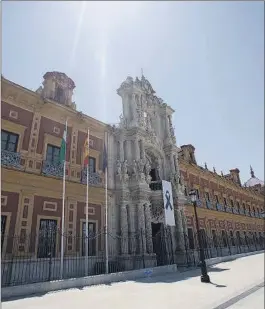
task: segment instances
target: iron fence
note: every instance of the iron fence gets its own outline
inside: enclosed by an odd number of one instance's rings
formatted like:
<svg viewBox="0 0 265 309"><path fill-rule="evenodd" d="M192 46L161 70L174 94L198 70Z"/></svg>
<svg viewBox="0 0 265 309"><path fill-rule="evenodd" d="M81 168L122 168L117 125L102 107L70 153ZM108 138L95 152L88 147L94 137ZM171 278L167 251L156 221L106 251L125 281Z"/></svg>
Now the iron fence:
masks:
<svg viewBox="0 0 265 309"><path fill-rule="evenodd" d="M197 267L199 263L199 252L195 235L194 246L190 246L188 235L177 233L165 228L160 230L155 236L149 235L142 230L132 233L114 234L102 232L89 234L87 239L84 235L75 235L68 233L63 235L64 244L63 267L62 279L60 271L61 267L60 251L62 235L59 230L48 229L37 235L4 236L2 240L1 281L2 287L64 279L104 274L106 270L106 255L105 244L107 239L108 247L108 267L109 273L148 268L165 265L177 264L179 268L186 267ZM206 258L210 258L264 249L264 240L239 239L234 245L228 238L226 243L221 237L213 238L206 234L203 243ZM88 252L88 257L84 256Z"/></svg>
<svg viewBox="0 0 265 309"><path fill-rule="evenodd" d="M241 235L237 237L230 237L226 234L222 235L218 235L214 237L208 234L201 235L203 248L205 257L206 260L211 258L220 257L263 250L265 249L265 242L264 237L247 236L243 237ZM177 262L178 268L197 267L200 265L200 255L198 245L198 236L197 232L194 236L193 242L185 233L183 235L185 250L176 249Z"/></svg>

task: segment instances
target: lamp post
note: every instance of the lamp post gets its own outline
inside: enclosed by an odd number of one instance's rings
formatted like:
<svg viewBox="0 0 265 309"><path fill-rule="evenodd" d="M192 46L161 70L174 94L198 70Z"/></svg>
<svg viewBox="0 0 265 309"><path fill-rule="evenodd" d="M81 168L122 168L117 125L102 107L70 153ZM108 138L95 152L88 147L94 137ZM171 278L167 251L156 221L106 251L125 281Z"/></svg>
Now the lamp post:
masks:
<svg viewBox="0 0 265 309"><path fill-rule="evenodd" d="M202 245L202 239L200 231L199 226L197 211L197 196L195 190L191 190L189 194L190 197L194 208L195 219L197 232L200 256L201 278L201 282L208 283L210 283L210 278L207 272L207 269L205 259L204 249Z"/></svg>

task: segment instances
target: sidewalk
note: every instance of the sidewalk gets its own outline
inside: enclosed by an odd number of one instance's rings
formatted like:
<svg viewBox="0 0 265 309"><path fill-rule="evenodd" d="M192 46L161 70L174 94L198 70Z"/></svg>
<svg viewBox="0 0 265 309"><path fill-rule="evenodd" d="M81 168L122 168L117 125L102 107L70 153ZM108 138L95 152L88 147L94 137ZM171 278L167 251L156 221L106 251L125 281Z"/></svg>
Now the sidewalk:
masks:
<svg viewBox="0 0 265 309"><path fill-rule="evenodd" d="M106 285L96 286L57 292L35 297L11 301L2 303L2 309L42 309L46 308L53 309L57 309L58 305L64 309L85 308L116 309L159 309L171 309L175 308L184 309L213 309L224 303L234 297L250 289L264 281L264 253L255 255L234 260L230 262L222 263L208 268L212 284L204 284L200 282L199 274L199 270L194 270L181 273L176 276L176 274L151 278L140 279L136 281L130 281Z"/></svg>

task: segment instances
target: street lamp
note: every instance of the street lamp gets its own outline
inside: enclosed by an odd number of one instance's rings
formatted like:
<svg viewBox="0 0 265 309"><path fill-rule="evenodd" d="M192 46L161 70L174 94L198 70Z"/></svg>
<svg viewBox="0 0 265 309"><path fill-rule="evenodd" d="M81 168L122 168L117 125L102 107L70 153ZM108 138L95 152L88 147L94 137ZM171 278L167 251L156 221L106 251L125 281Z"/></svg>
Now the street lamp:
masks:
<svg viewBox="0 0 265 309"><path fill-rule="evenodd" d="M202 240L201 233L199 227L198 217L197 212L197 196L195 190L191 190L189 193L194 209L196 226L197 231L199 248L200 256L201 278L201 282L208 283L210 283L210 278L207 272L207 267L206 267L204 250L202 244Z"/></svg>

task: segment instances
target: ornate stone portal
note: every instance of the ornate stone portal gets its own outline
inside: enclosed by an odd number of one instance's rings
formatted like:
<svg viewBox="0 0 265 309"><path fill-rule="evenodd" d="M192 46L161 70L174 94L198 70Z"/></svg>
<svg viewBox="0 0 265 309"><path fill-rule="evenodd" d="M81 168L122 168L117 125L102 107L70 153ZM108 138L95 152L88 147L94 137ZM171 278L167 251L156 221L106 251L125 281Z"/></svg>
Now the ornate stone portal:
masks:
<svg viewBox="0 0 265 309"><path fill-rule="evenodd" d="M118 127L111 127L109 131L108 147L111 153L112 163L110 177L110 187L115 193L116 207L119 220L116 223L116 230L121 233L121 239L127 244L122 246L121 254L127 254L136 250L130 243L126 243L129 236L142 230L144 237L137 246L143 254L153 253L152 239L155 235L154 226L160 223L160 227L164 225L163 197L162 192L162 180L171 181L174 199L176 226L172 231L177 231L177 235L182 235L185 223L181 209L185 201L183 191L183 185L180 177L178 165L178 150L174 130L172 126L172 115L175 111L165 103L161 98L157 97L149 81L143 75L141 79L129 77L122 83L117 92L122 99L123 113ZM175 247L184 248L184 240L178 237Z"/></svg>

